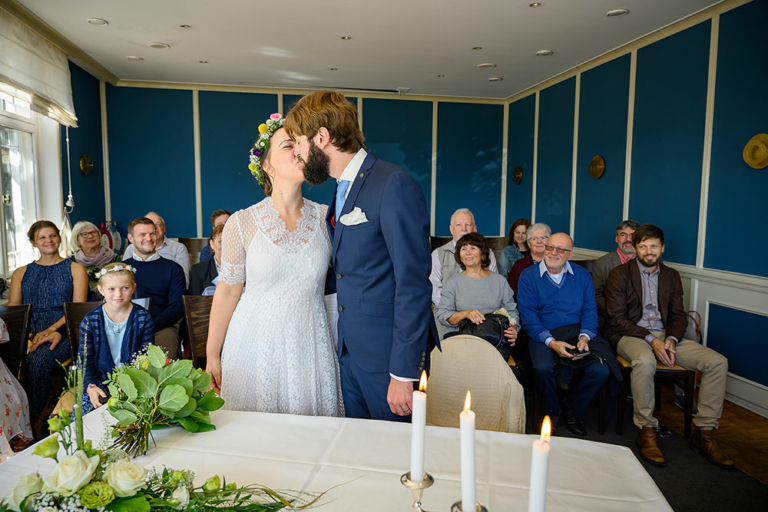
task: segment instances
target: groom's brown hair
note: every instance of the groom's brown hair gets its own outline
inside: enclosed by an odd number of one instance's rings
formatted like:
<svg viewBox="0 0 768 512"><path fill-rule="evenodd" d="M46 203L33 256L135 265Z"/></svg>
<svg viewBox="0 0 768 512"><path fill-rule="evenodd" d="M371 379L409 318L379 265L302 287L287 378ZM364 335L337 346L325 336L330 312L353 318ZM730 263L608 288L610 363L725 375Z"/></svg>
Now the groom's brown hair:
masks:
<svg viewBox="0 0 768 512"><path fill-rule="evenodd" d="M340 151L346 153L356 153L360 148L365 148L364 137L359 127L357 110L353 104L347 100L343 94L333 91L318 91L300 99L287 114L284 129L293 137L304 135L310 140L315 136L321 127L325 127L329 132L332 144Z"/></svg>

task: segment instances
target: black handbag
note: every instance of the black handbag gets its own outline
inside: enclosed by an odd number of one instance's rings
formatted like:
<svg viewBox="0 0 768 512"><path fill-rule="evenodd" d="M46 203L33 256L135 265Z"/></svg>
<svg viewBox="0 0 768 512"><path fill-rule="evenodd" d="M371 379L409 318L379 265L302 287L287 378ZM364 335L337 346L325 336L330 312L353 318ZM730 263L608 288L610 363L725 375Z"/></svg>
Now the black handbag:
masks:
<svg viewBox="0 0 768 512"><path fill-rule="evenodd" d="M497 348L507 342L504 333L510 326L510 322L507 316L500 314L485 314L485 320L480 324L474 324L471 320L467 319L462 320L458 325L458 330L457 334L472 335L483 339Z"/></svg>

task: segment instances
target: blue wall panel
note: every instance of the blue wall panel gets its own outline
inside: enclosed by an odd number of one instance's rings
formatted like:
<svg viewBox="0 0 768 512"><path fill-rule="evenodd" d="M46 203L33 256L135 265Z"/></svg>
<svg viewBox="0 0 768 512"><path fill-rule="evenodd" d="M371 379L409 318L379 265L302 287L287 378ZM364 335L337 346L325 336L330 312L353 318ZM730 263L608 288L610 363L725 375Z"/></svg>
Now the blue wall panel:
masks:
<svg viewBox="0 0 768 512"><path fill-rule="evenodd" d="M642 223L656 224L664 230L666 245L665 260L694 265L696 258L701 179L711 22L707 21L638 50L635 99L630 198L630 217Z"/></svg>
<svg viewBox="0 0 768 512"><path fill-rule="evenodd" d="M450 215L459 208L469 208L474 214L478 232L488 236L498 236L500 227L501 177L503 134L503 105L456 103L438 103L437 149L436 236L449 236Z"/></svg>
<svg viewBox="0 0 768 512"><path fill-rule="evenodd" d="M535 115L535 95L531 95L523 99L513 103L509 107L507 173L507 187L505 221L505 229L507 233L514 222L519 218L531 219L533 170ZM517 166L523 170L523 178L520 184L515 184L512 179L512 173Z"/></svg>
<svg viewBox="0 0 768 512"><path fill-rule="evenodd" d="M551 228L553 233L558 232L569 233L572 175L574 113L575 101L575 78L571 78L540 92L537 174L536 201L536 221L547 223Z"/></svg>
<svg viewBox="0 0 768 512"><path fill-rule="evenodd" d="M433 106L432 102L420 101L373 99L363 99L364 127L367 148L383 160L394 163L408 171L421 184L428 210L430 206L432 155L432 116Z"/></svg>
<svg viewBox="0 0 768 512"><path fill-rule="evenodd" d="M192 91L115 87L107 85L107 101L112 215L123 235L129 221L153 209L165 218L169 237L196 237L196 215ZM247 156L248 145L244 150Z"/></svg>
<svg viewBox="0 0 768 512"><path fill-rule="evenodd" d="M273 113L277 111L277 95L245 93L200 91L199 96L200 120L203 235L209 236L212 229L209 220L210 215L215 209L223 208L232 212L245 208L262 200L265 196L261 188L248 169L250 151L258 135L258 125L263 122Z"/></svg>
<svg viewBox="0 0 768 512"><path fill-rule="evenodd" d="M768 316L746 312L710 303L707 339L707 346L728 358L729 362L729 372L763 385L768 387L768 374L765 370L765 361L763 357L754 357L764 350L765 333L768 332Z"/></svg>
<svg viewBox="0 0 768 512"><path fill-rule="evenodd" d="M579 113L576 198L574 236L577 247L608 251L615 249L614 227L622 221L624 188L630 56L626 55L581 74ZM602 177L596 180L589 174L589 162L597 155L603 156L606 164L606 170Z"/></svg>
<svg viewBox="0 0 768 512"><path fill-rule="evenodd" d="M70 148L70 161L72 181L72 191L76 206L69 217L73 225L79 220L87 220L99 226L105 219L104 172L99 81L70 61L69 66L71 75L72 93L76 114L78 118L78 128L69 128ZM65 128L61 126L61 134L62 180L64 201L66 202L68 194L67 152ZM80 169L79 162L84 153L93 158L94 168L87 177Z"/></svg>
<svg viewBox="0 0 768 512"><path fill-rule="evenodd" d="M748 166L742 158L742 151L746 143L757 133L768 133L768 97L765 92L768 81L768 67L764 53L768 43L768 31L765 27L765 21L768 17L768 1L756 1L720 15L720 22L714 120L708 207L705 262L706 267L768 277L768 268L762 258L755 258L754 254L765 254L768 250L768 238L764 236L750 237L750 251L734 251L722 238L735 224L764 217L766 191L768 191L768 170L755 170Z"/></svg>

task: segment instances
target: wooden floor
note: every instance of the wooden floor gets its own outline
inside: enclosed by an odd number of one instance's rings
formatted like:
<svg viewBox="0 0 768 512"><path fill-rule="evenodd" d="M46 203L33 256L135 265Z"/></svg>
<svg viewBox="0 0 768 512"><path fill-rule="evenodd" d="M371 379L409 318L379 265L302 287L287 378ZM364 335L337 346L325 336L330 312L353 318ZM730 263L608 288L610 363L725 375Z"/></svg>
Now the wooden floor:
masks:
<svg viewBox="0 0 768 512"><path fill-rule="evenodd" d="M730 402L726 401L716 438L719 446L724 453L734 460L738 468L753 477L768 485L768 419L758 415ZM664 386L662 393L662 409L656 412L655 416L673 430L682 433L684 425L684 415L682 410L673 405L675 391L670 387Z"/></svg>

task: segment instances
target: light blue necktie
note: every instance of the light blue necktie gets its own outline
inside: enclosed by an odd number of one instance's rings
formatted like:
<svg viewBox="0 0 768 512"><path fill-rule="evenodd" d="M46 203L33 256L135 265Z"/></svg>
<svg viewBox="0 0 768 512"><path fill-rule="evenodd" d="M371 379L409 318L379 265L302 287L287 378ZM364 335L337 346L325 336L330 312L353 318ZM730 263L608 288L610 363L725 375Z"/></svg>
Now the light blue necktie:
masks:
<svg viewBox="0 0 768 512"><path fill-rule="evenodd" d="M343 208L346 197L346 192L348 189L351 181L345 180L340 180L337 186L336 197L335 209L335 213L336 221L338 222L341 212Z"/></svg>

